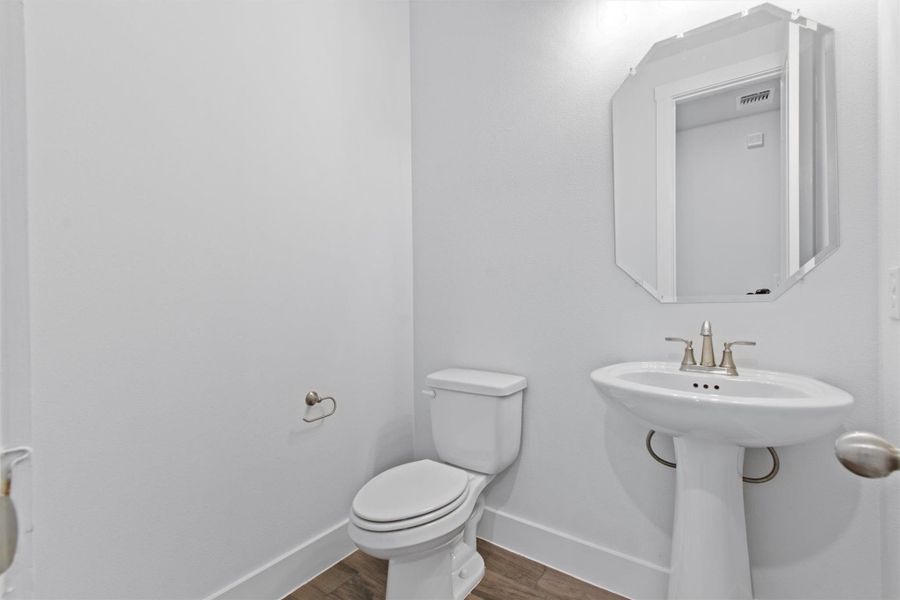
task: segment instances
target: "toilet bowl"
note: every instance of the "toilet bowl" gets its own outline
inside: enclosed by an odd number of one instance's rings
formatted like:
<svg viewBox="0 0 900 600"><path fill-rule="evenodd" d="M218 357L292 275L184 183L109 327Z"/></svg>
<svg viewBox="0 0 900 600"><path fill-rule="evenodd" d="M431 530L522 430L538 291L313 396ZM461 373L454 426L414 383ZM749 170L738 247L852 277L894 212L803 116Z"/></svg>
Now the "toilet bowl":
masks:
<svg viewBox="0 0 900 600"><path fill-rule="evenodd" d="M399 466L380 475L366 485L385 483L375 488L364 487L355 499L349 526L350 537L363 552L376 557L389 560L387 599L454 599L466 597L483 577L484 563L475 550L475 533L483 508L482 492L494 476L468 471L429 460L423 460ZM368 514L361 507L382 509L380 517L401 516L402 511L392 510L401 505L417 504L419 508L415 516L390 520L369 520L359 513ZM419 477L432 471L439 473L427 483L443 485L438 494L432 486L415 484ZM462 489L457 489L458 479L455 475L462 477ZM442 473L443 469L455 471Z"/></svg>
<svg viewBox="0 0 900 600"><path fill-rule="evenodd" d="M353 500L348 528L349 536L363 552L389 561L386 600L463 600L483 578L484 562L476 550L476 530L484 509L483 493L490 482L516 458L520 447L522 397L526 382L525 377L467 369L447 369L429 375L427 380L434 393L432 400L432 432L441 462L426 459L403 464L379 474L363 486Z"/></svg>

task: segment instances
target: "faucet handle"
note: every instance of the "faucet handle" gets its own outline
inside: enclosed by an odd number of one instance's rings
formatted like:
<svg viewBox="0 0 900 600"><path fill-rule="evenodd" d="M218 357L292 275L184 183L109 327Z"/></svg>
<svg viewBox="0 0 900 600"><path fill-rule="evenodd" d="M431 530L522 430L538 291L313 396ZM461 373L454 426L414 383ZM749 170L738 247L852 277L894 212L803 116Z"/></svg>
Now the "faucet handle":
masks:
<svg viewBox="0 0 900 600"><path fill-rule="evenodd" d="M696 362L693 351L693 344L692 340L676 337L666 337L665 340L671 342L681 342L685 344L684 353L682 361L682 366L689 365L696 365Z"/></svg>
<svg viewBox="0 0 900 600"><path fill-rule="evenodd" d="M730 342L725 342L724 345L726 351L730 351L731 346L735 345L756 346L758 342L752 341L734 341Z"/></svg>
<svg viewBox="0 0 900 600"><path fill-rule="evenodd" d="M731 347L734 345L755 346L758 344L754 341L746 341L738 340L740 341L725 342L721 361L719 366L728 370L728 374L737 375L737 370L733 359L733 355Z"/></svg>

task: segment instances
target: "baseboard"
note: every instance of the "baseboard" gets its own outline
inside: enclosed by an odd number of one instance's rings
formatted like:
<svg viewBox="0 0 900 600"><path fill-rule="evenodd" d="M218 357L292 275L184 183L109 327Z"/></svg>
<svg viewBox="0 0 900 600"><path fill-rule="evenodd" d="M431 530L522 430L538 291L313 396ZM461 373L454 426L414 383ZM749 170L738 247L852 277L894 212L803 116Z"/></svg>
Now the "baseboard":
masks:
<svg viewBox="0 0 900 600"><path fill-rule="evenodd" d="M669 572L668 568L597 545L570 535L491 508L486 509L478 530L479 537L519 554L594 585L635 600L647 600L666 598Z"/></svg>
<svg viewBox="0 0 900 600"><path fill-rule="evenodd" d="M612 550L495 509L486 508L478 530L479 537L536 561L602 588L635 600L653 600L666 597L669 570L659 565ZM313 539L289 551L206 598L206 600L279 600L354 551L355 547L349 538L344 520Z"/></svg>
<svg viewBox="0 0 900 600"><path fill-rule="evenodd" d="M297 588L344 558L356 549L347 533L347 520L344 520L311 540L289 551L204 599L207 600L280 600Z"/></svg>

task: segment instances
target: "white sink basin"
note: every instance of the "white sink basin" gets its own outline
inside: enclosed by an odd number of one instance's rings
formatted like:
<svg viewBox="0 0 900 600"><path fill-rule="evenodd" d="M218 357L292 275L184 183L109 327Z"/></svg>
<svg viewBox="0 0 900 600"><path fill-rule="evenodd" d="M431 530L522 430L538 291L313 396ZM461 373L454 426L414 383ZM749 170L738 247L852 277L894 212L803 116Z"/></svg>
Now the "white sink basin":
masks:
<svg viewBox="0 0 900 600"><path fill-rule="evenodd" d="M850 409L854 399L842 390L808 377L741 368L739 376L682 372L677 364L658 362L633 362L613 365L593 371L590 377L602 396L647 422L652 429L673 435L677 467L669 599L751 600L752 593L743 498L742 470L745 447L780 446L805 442L837 428Z"/></svg>
<svg viewBox="0 0 900 600"><path fill-rule="evenodd" d="M675 436L688 436L746 447L782 446L805 442L835 429L850 410L854 399L845 391L811 378L777 372L746 369L741 369L739 376L729 376L682 372L677 364L658 362L631 362L617 364L595 370L591 374L591 379L604 397L619 404L635 415L645 420L656 430Z"/></svg>

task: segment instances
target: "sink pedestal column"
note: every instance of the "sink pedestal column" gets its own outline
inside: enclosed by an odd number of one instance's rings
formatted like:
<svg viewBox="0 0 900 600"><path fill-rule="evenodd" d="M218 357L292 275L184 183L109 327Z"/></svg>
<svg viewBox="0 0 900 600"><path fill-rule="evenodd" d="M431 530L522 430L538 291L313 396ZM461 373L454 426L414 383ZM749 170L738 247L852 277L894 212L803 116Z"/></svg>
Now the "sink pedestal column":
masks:
<svg viewBox="0 0 900 600"><path fill-rule="evenodd" d="M669 600L751 600L752 593L744 507L742 478L744 447L685 437L676 437L674 441L677 464L675 510L669 590Z"/></svg>

